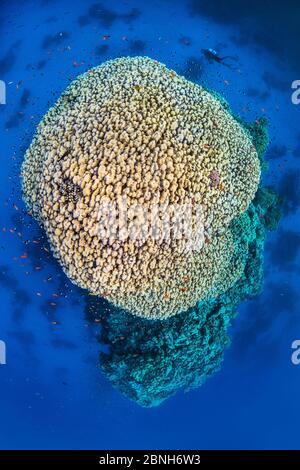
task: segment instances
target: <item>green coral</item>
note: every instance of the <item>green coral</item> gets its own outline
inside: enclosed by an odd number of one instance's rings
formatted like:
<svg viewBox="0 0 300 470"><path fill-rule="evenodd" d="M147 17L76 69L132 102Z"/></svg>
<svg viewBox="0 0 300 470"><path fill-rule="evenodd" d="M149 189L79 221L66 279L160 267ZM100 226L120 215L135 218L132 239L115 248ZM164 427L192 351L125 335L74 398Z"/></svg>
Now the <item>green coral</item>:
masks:
<svg viewBox="0 0 300 470"><path fill-rule="evenodd" d="M269 230L276 230L280 219L282 215L282 199L277 196L276 192L272 188L268 187L259 187L255 197L254 201L260 211L260 217L263 217L265 225Z"/></svg>
<svg viewBox="0 0 300 470"><path fill-rule="evenodd" d="M267 128L268 122L266 118L262 117L250 124L244 124L250 133L255 147L259 157L260 157L261 163L263 163L263 157L268 146L269 142L269 138Z"/></svg>
<svg viewBox="0 0 300 470"><path fill-rule="evenodd" d="M244 128L248 133L251 139L259 157L262 170L265 170L269 167L264 159L265 152L269 144L268 125L268 121L266 117L261 117L255 121L250 123L245 122L243 119L236 115L235 118Z"/></svg>

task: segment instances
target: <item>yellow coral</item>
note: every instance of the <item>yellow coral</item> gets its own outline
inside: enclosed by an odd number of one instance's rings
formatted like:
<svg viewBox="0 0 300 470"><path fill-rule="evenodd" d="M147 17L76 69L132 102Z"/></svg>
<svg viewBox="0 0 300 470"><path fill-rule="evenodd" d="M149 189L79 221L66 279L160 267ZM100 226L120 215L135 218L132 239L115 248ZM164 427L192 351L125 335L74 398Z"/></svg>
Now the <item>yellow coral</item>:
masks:
<svg viewBox="0 0 300 470"><path fill-rule="evenodd" d="M83 74L73 81L55 105L44 117L26 154L22 169L24 198L29 208L45 229L54 253L69 277L77 284L98 295L104 295L114 303L138 315L150 318L166 318L194 305L198 300L210 297L230 287L240 274L242 267L237 263L232 267L229 247L231 242L230 221L246 210L256 191L260 176L259 159L250 139L244 130L215 97L201 87L190 82L167 69L164 65L145 57L114 59ZM192 205L190 220L195 232L203 226L204 245L191 245L188 235L177 237L174 226L165 231L166 224L187 204ZM99 212L99 207L116 207L126 197L126 222L118 212L103 224ZM201 206L201 225L196 211ZM154 215L152 209L159 206L159 215Z"/></svg>

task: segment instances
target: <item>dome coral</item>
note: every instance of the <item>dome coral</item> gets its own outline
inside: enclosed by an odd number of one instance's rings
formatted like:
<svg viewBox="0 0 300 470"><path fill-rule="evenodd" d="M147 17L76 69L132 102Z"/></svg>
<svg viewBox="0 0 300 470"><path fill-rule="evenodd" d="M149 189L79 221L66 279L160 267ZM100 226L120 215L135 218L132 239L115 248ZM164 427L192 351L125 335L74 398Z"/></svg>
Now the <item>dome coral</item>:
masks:
<svg viewBox="0 0 300 470"><path fill-rule="evenodd" d="M206 300L227 291L240 277L245 265L248 239L237 245L231 222L246 211L254 197L260 180L260 161L249 132L235 119L222 100L199 85L193 84L158 62L146 57L114 59L90 70L73 81L40 123L32 143L26 153L22 169L23 193L27 206L45 229L54 254L59 260L66 274L78 285L139 316L152 319L163 319L193 307L198 300Z"/></svg>

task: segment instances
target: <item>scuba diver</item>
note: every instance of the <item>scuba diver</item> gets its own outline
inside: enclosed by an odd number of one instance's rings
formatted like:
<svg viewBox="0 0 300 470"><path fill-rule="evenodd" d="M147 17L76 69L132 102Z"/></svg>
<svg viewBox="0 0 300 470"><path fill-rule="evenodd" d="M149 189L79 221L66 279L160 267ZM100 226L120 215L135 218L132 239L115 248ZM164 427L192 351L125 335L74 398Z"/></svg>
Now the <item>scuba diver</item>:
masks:
<svg viewBox="0 0 300 470"><path fill-rule="evenodd" d="M210 63L215 62L219 63L231 69L235 69L235 67L231 64L224 62L224 60L229 59L233 60L237 60L237 57L232 56L228 56L220 57L217 52L213 49L211 48L207 48L209 49L202 49L202 52L206 58Z"/></svg>

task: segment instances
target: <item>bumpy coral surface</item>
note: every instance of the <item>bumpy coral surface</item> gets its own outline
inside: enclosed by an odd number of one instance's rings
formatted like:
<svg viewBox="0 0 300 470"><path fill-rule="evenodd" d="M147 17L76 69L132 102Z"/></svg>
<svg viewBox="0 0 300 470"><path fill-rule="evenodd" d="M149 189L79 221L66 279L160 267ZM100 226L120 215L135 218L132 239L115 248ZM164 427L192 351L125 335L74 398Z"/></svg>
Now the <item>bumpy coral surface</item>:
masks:
<svg viewBox="0 0 300 470"><path fill-rule="evenodd" d="M258 155L248 132L230 113L222 101L201 87L186 80L156 61L143 57L115 59L93 69L74 80L39 125L37 133L26 155L22 170L24 198L29 208L45 229L54 253L66 273L75 283L137 315L149 318L166 318L194 306L197 301L211 298L227 290L241 275L244 269L248 240L236 246L230 221L246 211L256 192L260 177L260 167ZM179 238L175 225L178 215L187 205L192 207L190 219L193 236L185 234ZM119 204L126 199L126 218L120 215ZM110 217L103 218L103 208L110 213ZM170 220L169 231L164 230L166 220ZM158 215L153 213L153 207L159 207Z"/></svg>
<svg viewBox="0 0 300 470"><path fill-rule="evenodd" d="M188 390L202 385L209 377L220 369L225 347L231 343L227 331L236 312L239 302L259 294L263 283L263 257L264 243L267 230L275 230L281 215L281 201L271 188L260 187L253 202L248 210L231 223L236 245L248 240L245 265L242 275L229 290L215 298L197 303L194 308L163 321L151 321L134 317L119 309L106 309L102 301L94 297L86 296L86 317L91 321L100 320L102 325L99 341L107 345L106 352L100 352L100 368L113 385L128 397L144 407L156 406L181 389Z"/></svg>

